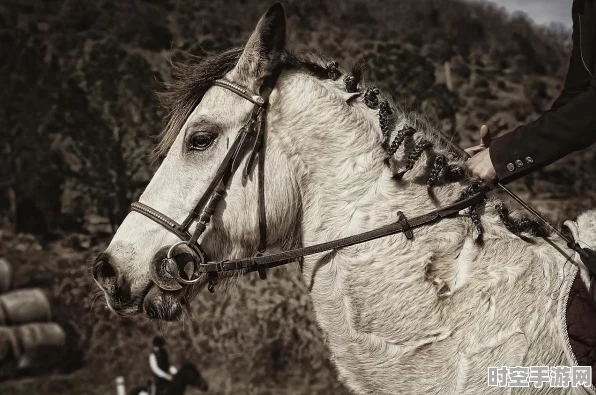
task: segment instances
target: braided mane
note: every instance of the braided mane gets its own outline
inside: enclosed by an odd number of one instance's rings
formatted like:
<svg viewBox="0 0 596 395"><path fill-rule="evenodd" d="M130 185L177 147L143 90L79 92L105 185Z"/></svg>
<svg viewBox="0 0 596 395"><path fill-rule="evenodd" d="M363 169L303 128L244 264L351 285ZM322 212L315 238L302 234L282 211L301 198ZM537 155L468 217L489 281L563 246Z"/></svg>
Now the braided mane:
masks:
<svg viewBox="0 0 596 395"><path fill-rule="evenodd" d="M283 59L283 67L290 69L299 69L319 79L342 80L347 93L363 93L352 97L362 99L366 106L378 112L378 116L382 145L388 156L387 164L403 148L405 160L402 167L393 175L396 181L401 180L416 164L425 153L429 158L430 168L427 176L426 183L430 197L433 198L433 188L445 183L466 180L466 172L463 165L464 159L447 143L438 130L430 126L426 120L420 118L419 114L399 111L391 105L390 98L384 97L377 87L365 85L363 81L365 63L363 59L354 65L349 73L343 72L336 61L314 54L309 54L299 57L286 50ZM165 156L187 118L198 104L215 79L221 78L235 66L242 52L243 48L235 48L216 55L211 55L202 59L198 63L196 57L189 57L189 62L173 64L174 72L174 82L165 85L166 90L158 94L162 103L169 111L168 122L155 150L155 157ZM545 236L549 233L539 222L526 218L511 218L507 207L503 202L497 201L495 207L500 219L508 230L517 235L526 234L534 236ZM477 205L468 209L469 215L477 231L478 236L476 240L481 241L483 232ZM473 179L458 200L464 199L478 192L483 185ZM396 131L398 119L401 127Z"/></svg>

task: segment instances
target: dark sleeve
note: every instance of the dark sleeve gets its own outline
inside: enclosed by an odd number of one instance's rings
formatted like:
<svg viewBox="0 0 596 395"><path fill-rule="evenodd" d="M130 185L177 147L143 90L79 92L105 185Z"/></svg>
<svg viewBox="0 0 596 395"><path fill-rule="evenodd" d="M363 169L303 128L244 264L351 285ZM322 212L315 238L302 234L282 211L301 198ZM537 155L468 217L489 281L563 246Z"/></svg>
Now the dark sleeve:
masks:
<svg viewBox="0 0 596 395"><path fill-rule="evenodd" d="M589 86L581 93L555 111L548 111L535 121L519 127L512 132L492 140L489 150L490 157L500 182L507 183L519 178L530 172L543 167L570 153L587 147L596 142L596 79L592 79Z"/></svg>
<svg viewBox="0 0 596 395"><path fill-rule="evenodd" d="M579 14L581 1L575 0L573 6L573 48L570 60L569 68L563 91L553 104L552 108L535 121L529 124L520 126L512 132L494 139L491 143L489 151L491 160L501 183L508 183L557 160L570 153L584 148L596 142L596 81L590 74L581 55L580 25Z"/></svg>
<svg viewBox="0 0 596 395"><path fill-rule="evenodd" d="M580 93L584 92L589 84L592 77L584 64L581 53L580 20L579 12L583 12L583 5L581 1L575 0L573 6L573 14L572 12L573 26L572 42L573 44L572 51L569 62L569 66L563 89L560 95L554 102L550 111L556 110L566 104Z"/></svg>

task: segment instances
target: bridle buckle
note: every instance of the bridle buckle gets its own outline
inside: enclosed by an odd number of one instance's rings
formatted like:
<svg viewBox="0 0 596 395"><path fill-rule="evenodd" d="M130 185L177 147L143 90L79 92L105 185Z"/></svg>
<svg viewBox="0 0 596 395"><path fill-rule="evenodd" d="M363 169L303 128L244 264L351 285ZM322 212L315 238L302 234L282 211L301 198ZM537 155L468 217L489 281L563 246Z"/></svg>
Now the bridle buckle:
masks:
<svg viewBox="0 0 596 395"><path fill-rule="evenodd" d="M403 232L407 239L410 240L414 238L414 235L410 225L406 217L403 213L402 211L398 211L397 214L398 220L397 222L402 226Z"/></svg>
<svg viewBox="0 0 596 395"><path fill-rule="evenodd" d="M267 278L266 266L264 265L258 265L257 267L257 271L261 280L266 280ZM254 258L262 257L264 254L264 252L258 251L254 256Z"/></svg>

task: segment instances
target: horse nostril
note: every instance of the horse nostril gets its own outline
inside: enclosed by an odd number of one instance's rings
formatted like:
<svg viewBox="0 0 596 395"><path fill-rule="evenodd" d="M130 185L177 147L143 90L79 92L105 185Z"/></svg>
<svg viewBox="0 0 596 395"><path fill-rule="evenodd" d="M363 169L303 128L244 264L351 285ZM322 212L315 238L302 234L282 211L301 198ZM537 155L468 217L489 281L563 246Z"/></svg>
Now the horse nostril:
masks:
<svg viewBox="0 0 596 395"><path fill-rule="evenodd" d="M93 266L93 277L101 287L105 289L109 292L113 292L115 287L116 279L116 272L113 266L109 262L107 258L102 253L96 260Z"/></svg>

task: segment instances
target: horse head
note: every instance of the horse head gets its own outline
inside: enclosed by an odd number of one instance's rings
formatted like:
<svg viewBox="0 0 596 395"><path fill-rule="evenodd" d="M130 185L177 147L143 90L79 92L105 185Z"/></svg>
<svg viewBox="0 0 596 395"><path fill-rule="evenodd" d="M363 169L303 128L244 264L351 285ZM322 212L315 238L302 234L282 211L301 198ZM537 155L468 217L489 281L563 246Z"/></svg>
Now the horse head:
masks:
<svg viewBox="0 0 596 395"><path fill-rule="evenodd" d="M264 14L242 50L233 50L186 67L181 73L181 78L166 98L170 100L172 116L158 149L165 157L140 199L141 203L181 224L206 191L251 115L254 105L251 101L214 83L218 78L246 88L249 92L258 92L266 79L276 71L280 72L266 107L266 133L264 138L263 197L267 223L266 238L268 251L296 246L301 243L300 223L304 204L317 208L317 201L304 201L304 196L314 193L303 186L308 183L330 184L333 174L328 169L337 169L336 154L349 153L352 146L370 147L374 157L382 161L383 154L375 141L364 134L342 135L336 131L371 127L376 121L353 112L351 100L361 94L346 91L344 82L329 78L324 61L299 62L285 49L286 21L283 8L277 3ZM186 302L208 282L205 275L193 286L181 286L156 269L165 259L172 245L180 241L177 235L138 212L133 211L125 219L105 252L96 259L93 272L96 281L104 292L110 308L120 315L130 315L143 312L150 317L171 320L179 317ZM225 199L214 211L207 228L200 240L200 247L210 259L218 260L255 254L260 240L257 169L246 165L250 160L248 154L238 158L240 168L228 182ZM248 174L242 175L244 167Z"/></svg>

